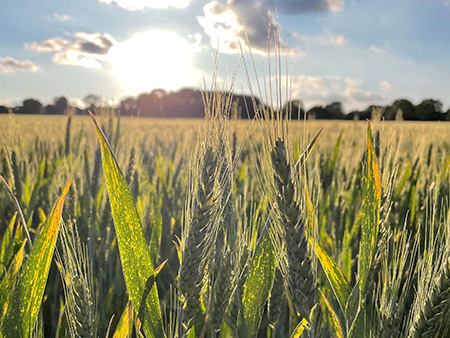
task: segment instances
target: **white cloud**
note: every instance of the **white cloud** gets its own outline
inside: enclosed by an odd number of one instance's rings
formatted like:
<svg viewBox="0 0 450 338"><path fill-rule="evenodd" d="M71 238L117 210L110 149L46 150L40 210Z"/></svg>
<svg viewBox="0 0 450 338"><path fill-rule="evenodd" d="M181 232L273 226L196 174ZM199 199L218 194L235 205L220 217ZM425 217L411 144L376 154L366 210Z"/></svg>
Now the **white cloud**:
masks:
<svg viewBox="0 0 450 338"><path fill-rule="evenodd" d="M219 48L221 52L228 53L239 52L239 35L244 31L244 26L239 23L239 20L235 12L227 6L217 1L212 1L204 6L204 16L197 18L199 23L204 29L205 32L210 38L212 48Z"/></svg>
<svg viewBox="0 0 450 338"><path fill-rule="evenodd" d="M383 49L379 47L373 45L369 48L372 52L382 55L386 54L386 51Z"/></svg>
<svg viewBox="0 0 450 338"><path fill-rule="evenodd" d="M46 40L42 42L33 42L25 45L26 48L42 52L52 52L56 53L52 56L52 61L59 64L74 65L90 68L102 68L102 64L100 61L104 59L104 56L108 54L110 49L116 43L110 35L98 33L87 33L79 32L74 34L75 40L71 41L63 38L57 37Z"/></svg>
<svg viewBox="0 0 450 338"><path fill-rule="evenodd" d="M360 88L362 81L354 79L348 78L346 80L346 92L345 90L346 97L349 102L354 104L365 103L378 103L384 100L383 97L371 91L365 91Z"/></svg>
<svg viewBox="0 0 450 338"><path fill-rule="evenodd" d="M391 83L387 82L389 81L384 80L380 82L380 86L382 90L387 92L391 91L393 87L392 87Z"/></svg>
<svg viewBox="0 0 450 338"><path fill-rule="evenodd" d="M349 43L349 39L341 34L335 34L327 29L323 29L326 34L318 35L301 35L296 32L290 33L290 37L299 41L305 42L309 45L334 46L341 46L345 45Z"/></svg>
<svg viewBox="0 0 450 338"><path fill-rule="evenodd" d="M52 38L39 43L39 42L26 43L25 46L28 49L37 50L35 51L44 52L48 52L59 51L67 49L72 45L72 42L68 40L58 37L54 38Z"/></svg>
<svg viewBox="0 0 450 338"><path fill-rule="evenodd" d="M62 14L54 13L54 17L56 20L64 22L72 20L71 16L70 16L66 14Z"/></svg>
<svg viewBox="0 0 450 338"><path fill-rule="evenodd" d="M292 99L300 99L309 108L316 105L321 105L323 106L335 101L339 101L350 110L356 108L361 109L365 108L368 104L375 104L384 103L386 99L382 96L372 91L362 89L362 81L352 78L332 77L326 76L322 77L318 76L292 76Z"/></svg>
<svg viewBox="0 0 450 338"><path fill-rule="evenodd" d="M170 7L175 8L185 8L189 6L191 1L189 0L98 0L108 4L115 3L119 6L125 9L133 11L136 10L141 10L145 8L160 9L165 9Z"/></svg>
<svg viewBox="0 0 450 338"><path fill-rule="evenodd" d="M11 57L0 57L0 73L10 73L15 71L16 70L28 71L35 72L39 69L39 67L29 60L19 61Z"/></svg>
<svg viewBox="0 0 450 338"><path fill-rule="evenodd" d="M346 36L341 35L335 35L329 37L329 44L333 46L342 46L348 43L348 39L344 37Z"/></svg>

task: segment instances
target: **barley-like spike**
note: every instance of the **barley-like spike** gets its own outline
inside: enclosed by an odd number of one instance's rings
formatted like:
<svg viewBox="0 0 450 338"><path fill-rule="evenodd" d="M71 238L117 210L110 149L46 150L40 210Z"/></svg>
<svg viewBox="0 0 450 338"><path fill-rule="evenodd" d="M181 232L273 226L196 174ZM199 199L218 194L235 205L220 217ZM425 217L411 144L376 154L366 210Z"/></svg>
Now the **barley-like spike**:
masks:
<svg viewBox="0 0 450 338"><path fill-rule="evenodd" d="M66 225L62 223L61 230L62 252L62 259L57 251L57 257L64 288L65 300L66 305L65 309L69 330L72 337L96 337L98 325L97 310L97 306L93 284L93 280L92 267L88 257L87 248L81 244L78 232L73 224Z"/></svg>
<svg viewBox="0 0 450 338"><path fill-rule="evenodd" d="M136 152L135 147L132 147L130 154L128 165L125 176L127 184L130 185L133 175L133 173L135 169L135 162L136 162L135 158Z"/></svg>
<svg viewBox="0 0 450 338"><path fill-rule="evenodd" d="M276 269L275 273L273 286L271 291L270 296L268 303L268 318L271 324L275 326L279 320L282 312L283 307L285 304L283 275L279 269Z"/></svg>
<svg viewBox="0 0 450 338"><path fill-rule="evenodd" d="M448 309L450 302L450 260L445 266L437 283L436 283L421 312L413 327L410 337L435 337L438 332L441 331L449 330L450 322L447 317L443 317L449 312Z"/></svg>
<svg viewBox="0 0 450 338"><path fill-rule="evenodd" d="M97 197L98 192L99 188L99 184L100 176L102 165L101 152L100 148L97 148L95 154L95 159L94 166L91 183L91 197L95 200Z"/></svg>
<svg viewBox="0 0 450 338"><path fill-rule="evenodd" d="M315 277L313 272L311 260L308 256L308 247L305 234L304 223L301 217L301 208L299 204L295 199L295 189L291 174L291 168L287 160L287 156L284 141L278 139L272 151L272 165L275 172L274 177L277 193L276 197L280 219L282 224L284 239L286 243L288 263L288 288L291 299L296 310L303 317L308 319L311 311L315 303Z"/></svg>
<svg viewBox="0 0 450 338"><path fill-rule="evenodd" d="M230 302L233 290L232 259L231 253L229 252L223 252L222 259L220 263L220 268L218 271L213 288L213 292L212 313L211 317L213 328L217 333L220 329L224 319L226 310Z"/></svg>
<svg viewBox="0 0 450 338"><path fill-rule="evenodd" d="M202 287L203 273L203 254L205 243L204 239L207 232L207 226L210 221L213 209L213 204L214 200L213 191L215 180L215 174L216 164L211 147L208 147L204 155L201 175L196 198L194 202L194 210L189 225L188 233L179 272L179 288L185 299L185 306L183 314L183 322L189 329L191 320L193 319L199 306L200 300L200 292Z"/></svg>
<svg viewBox="0 0 450 338"><path fill-rule="evenodd" d="M21 199L23 190L22 183L22 181L20 169L18 163L16 152L13 150L11 153L11 166L13 174L14 184L14 190L15 194L19 200Z"/></svg>
<svg viewBox="0 0 450 338"><path fill-rule="evenodd" d="M232 299L226 318L226 322L230 328L234 331L236 331L236 328L239 312L241 305L245 282L248 276L249 272L249 266L248 262L249 254L248 250L245 246L241 255L238 267L237 285L232 297Z"/></svg>
<svg viewBox="0 0 450 338"><path fill-rule="evenodd" d="M70 114L67 121L65 139L65 155L67 156L70 154L71 150L71 127L72 115Z"/></svg>

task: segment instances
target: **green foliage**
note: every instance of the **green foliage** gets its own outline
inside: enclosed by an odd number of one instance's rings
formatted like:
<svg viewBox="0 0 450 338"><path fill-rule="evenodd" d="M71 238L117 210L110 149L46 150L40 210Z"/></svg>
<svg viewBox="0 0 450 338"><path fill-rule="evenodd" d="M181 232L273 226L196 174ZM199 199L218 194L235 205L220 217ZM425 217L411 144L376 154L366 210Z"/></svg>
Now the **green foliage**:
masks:
<svg viewBox="0 0 450 338"><path fill-rule="evenodd" d="M101 130L98 126L94 117L92 117L97 128L97 133L101 146L103 166L117 238L123 273L129 295L134 307L139 312L139 318L143 324L143 328L147 336L156 337L164 337L159 301L156 285L149 286L148 282L154 278L153 270L153 266L144 236L140 220L128 186L113 154L110 146L106 138Z"/></svg>
<svg viewBox="0 0 450 338"><path fill-rule="evenodd" d="M247 279L244 286L241 310L238 326L239 337L256 337L258 332L265 304L269 296L269 293L272 288L275 270L275 252L269 236L269 232L265 230L262 235L262 237L256 248Z"/></svg>
<svg viewBox="0 0 450 338"><path fill-rule="evenodd" d="M25 263L17 284L12 292L8 301L8 310L1 324L1 332L6 337L28 337L32 334L38 314L44 291L56 241L58 235L59 225L64 205L64 201L70 187L71 177L69 177L61 195L57 200L51 212L43 226L31 250L30 254Z"/></svg>

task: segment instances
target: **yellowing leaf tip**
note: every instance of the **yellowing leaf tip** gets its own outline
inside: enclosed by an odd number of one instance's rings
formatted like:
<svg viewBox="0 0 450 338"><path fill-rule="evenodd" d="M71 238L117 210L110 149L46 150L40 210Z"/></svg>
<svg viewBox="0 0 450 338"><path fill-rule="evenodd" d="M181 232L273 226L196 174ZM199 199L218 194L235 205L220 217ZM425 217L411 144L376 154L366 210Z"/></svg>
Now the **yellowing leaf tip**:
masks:
<svg viewBox="0 0 450 338"><path fill-rule="evenodd" d="M156 277L165 265L167 263L167 259L161 263L156 269L154 269L153 273L155 276Z"/></svg>
<svg viewBox="0 0 450 338"><path fill-rule="evenodd" d="M89 110L88 111L88 112L94 123L97 128L98 128L98 124L96 119L93 113Z"/></svg>

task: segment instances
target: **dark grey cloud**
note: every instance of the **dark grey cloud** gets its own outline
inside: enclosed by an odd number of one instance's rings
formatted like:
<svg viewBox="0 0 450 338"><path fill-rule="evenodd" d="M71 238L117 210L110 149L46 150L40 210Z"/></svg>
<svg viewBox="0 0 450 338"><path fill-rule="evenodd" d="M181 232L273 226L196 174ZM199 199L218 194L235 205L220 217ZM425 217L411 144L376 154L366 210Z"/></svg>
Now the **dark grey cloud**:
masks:
<svg viewBox="0 0 450 338"><path fill-rule="evenodd" d="M20 61L15 59L11 57L0 57L0 73L10 73L16 70L29 71L34 72L36 71L40 68L32 62L28 60Z"/></svg>
<svg viewBox="0 0 450 338"><path fill-rule="evenodd" d="M85 53L94 54L104 55L108 54L109 50L113 45L113 43L110 39L105 36L101 35L98 34L98 35L94 37L93 42L91 38L91 41L79 40L76 45L78 50Z"/></svg>
<svg viewBox="0 0 450 338"><path fill-rule="evenodd" d="M106 34L96 33L87 33L79 32L74 34L75 40L73 41L59 37L52 38L41 42L34 42L27 44L25 44L26 48L42 52L52 52L56 53L52 56L52 61L59 64L76 65L88 68L101 68L102 66L98 59L100 57L108 54L111 48L114 46L115 42L112 37Z"/></svg>
<svg viewBox="0 0 450 338"><path fill-rule="evenodd" d="M338 11L343 9L344 5L344 0L267 0L266 3L268 7L273 8L277 8L279 12L287 14L296 14L306 12L313 12L334 11Z"/></svg>
<svg viewBox="0 0 450 338"><path fill-rule="evenodd" d="M253 49L264 53L267 51L269 22L272 29L271 39L276 28L282 29L277 24L275 16L276 11L294 14L311 11L337 11L343 8L344 0L264 0L260 1L248 0L237 0L219 1L213 0L204 6L204 16L196 18L203 27L206 33L211 39L211 44L215 47L218 40L225 51L230 53L239 52L239 45L237 35L245 32ZM292 50L293 53L300 53L300 50ZM342 41L336 41L335 43L342 43ZM282 47L284 47L282 40L281 42Z"/></svg>
<svg viewBox="0 0 450 338"><path fill-rule="evenodd" d="M271 28L276 27L276 23L273 17L270 16L270 9L262 1L242 0L230 0L226 3L216 1L212 1L204 6L204 16L197 18L199 23L203 26L206 34L210 37L212 46L216 47L217 41L221 47L221 52L235 53L240 51L239 38L245 46L246 42L245 33L253 50L263 52L267 52L268 34L269 21Z"/></svg>

